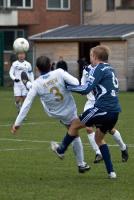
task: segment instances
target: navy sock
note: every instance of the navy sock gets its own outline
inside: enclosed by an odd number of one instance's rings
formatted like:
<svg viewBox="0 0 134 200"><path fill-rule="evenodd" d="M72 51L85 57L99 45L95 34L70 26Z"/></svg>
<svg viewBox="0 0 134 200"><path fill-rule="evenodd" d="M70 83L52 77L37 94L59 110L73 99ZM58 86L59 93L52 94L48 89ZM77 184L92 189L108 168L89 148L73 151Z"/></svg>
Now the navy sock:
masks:
<svg viewBox="0 0 134 200"><path fill-rule="evenodd" d="M114 171L113 168L113 167L110 154L109 149L107 145L108 144L104 144L100 146L100 150L104 160L105 164L108 174L109 174L109 173Z"/></svg>
<svg viewBox="0 0 134 200"><path fill-rule="evenodd" d="M76 137L77 136L71 136L67 133L62 142L57 150L58 153L63 154L67 149L70 144Z"/></svg>

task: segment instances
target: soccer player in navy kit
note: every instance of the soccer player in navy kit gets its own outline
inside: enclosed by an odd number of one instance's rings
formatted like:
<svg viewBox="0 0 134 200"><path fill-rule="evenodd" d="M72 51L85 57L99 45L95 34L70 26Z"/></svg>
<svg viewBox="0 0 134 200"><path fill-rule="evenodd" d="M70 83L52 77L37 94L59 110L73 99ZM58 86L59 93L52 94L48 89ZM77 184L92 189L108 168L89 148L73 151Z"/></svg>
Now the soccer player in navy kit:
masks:
<svg viewBox="0 0 134 200"><path fill-rule="evenodd" d="M86 127L84 126L90 127L94 125L96 128L95 136L95 140L99 147L105 163L109 178L116 178L116 174L113 168L113 165L111 159L110 153L107 145L104 140L106 132L111 131L115 125L118 119L119 113L121 110L117 94L118 92L118 81L115 75L113 68L107 63L109 55L109 49L105 46L100 45L91 49L90 54L90 58L93 69L90 71L90 75L88 81L85 85L75 86L68 86L68 89L75 92L85 95L92 91L94 91L96 101L93 108L90 108L83 112L79 118L73 122L68 131L61 144L59 145L55 142L51 142L51 148L61 159L64 155L64 153L69 145L75 138L78 133L79 129Z"/></svg>
<svg viewBox="0 0 134 200"><path fill-rule="evenodd" d="M120 133L117 129L113 128L109 133L111 134L115 142L118 144L121 151L121 154L122 162L127 162L129 156L128 153L127 146L124 142ZM93 129L93 127L87 127L86 130L87 130L87 134L89 142L92 148L95 152L95 158L94 163L98 163L102 160L102 156L99 148L95 141L95 133ZM84 111L85 111L90 108L94 107L95 101L95 97L93 92L91 91L90 93L85 96L87 96L87 100L84 107ZM92 65L89 65L84 67L82 76L81 81L81 85L85 85L88 80L88 78L90 75L90 70L92 69Z"/></svg>

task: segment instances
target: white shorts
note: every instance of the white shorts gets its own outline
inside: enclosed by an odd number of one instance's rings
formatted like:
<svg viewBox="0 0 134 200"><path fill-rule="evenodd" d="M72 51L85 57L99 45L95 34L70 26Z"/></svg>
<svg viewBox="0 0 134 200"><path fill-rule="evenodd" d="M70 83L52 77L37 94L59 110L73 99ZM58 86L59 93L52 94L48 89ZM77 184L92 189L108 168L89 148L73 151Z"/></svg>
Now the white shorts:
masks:
<svg viewBox="0 0 134 200"><path fill-rule="evenodd" d="M53 109L53 111L48 108L47 107L42 99L40 99L43 106L44 110L47 114L48 116L56 119L60 120L61 123L65 125L69 125L71 124L73 120L78 118L77 111L77 109L75 105L73 105L69 108L71 109L65 109L65 107L63 111L63 109L59 111L58 109L59 109L59 108L55 110L55 112Z"/></svg>
<svg viewBox="0 0 134 200"><path fill-rule="evenodd" d="M19 96L19 97L23 96L27 96L28 91L24 85L22 85L18 84L19 85L15 84L17 85L14 85L14 96Z"/></svg>
<svg viewBox="0 0 134 200"><path fill-rule="evenodd" d="M95 101L93 100L87 100L87 102L86 102L84 107L84 111L86 111L86 110L91 108L94 107Z"/></svg>
<svg viewBox="0 0 134 200"><path fill-rule="evenodd" d="M71 125L71 124L73 120L78 118L77 111L76 112L70 113L70 115L59 118L61 123L63 123L65 125Z"/></svg>

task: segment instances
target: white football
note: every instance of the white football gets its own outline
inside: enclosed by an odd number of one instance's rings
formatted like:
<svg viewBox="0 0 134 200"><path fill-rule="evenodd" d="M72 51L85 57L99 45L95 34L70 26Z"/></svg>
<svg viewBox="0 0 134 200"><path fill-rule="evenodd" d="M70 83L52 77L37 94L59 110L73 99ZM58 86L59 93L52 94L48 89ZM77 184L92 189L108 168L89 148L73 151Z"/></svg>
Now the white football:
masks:
<svg viewBox="0 0 134 200"><path fill-rule="evenodd" d="M27 52L29 49L29 42L24 38L18 38L14 41L13 46L13 48L16 53L23 52Z"/></svg>

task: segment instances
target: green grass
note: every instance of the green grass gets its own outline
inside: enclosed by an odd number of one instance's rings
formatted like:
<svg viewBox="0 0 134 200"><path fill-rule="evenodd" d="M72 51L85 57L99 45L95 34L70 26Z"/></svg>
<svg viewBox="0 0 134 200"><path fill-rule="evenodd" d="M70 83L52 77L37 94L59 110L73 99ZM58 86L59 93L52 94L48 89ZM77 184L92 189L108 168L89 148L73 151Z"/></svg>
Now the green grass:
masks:
<svg viewBox="0 0 134 200"><path fill-rule="evenodd" d="M74 157L71 146L66 154L65 160L61 161L51 152L49 143L42 141L61 140L66 131L64 127L57 121L47 117L44 113L38 99L36 99L28 116L28 120L24 124L16 136L11 135L10 130L10 126L14 121L16 113L12 91L0 88L0 200L97 200L101 199L106 200L134 200L134 147L129 148L130 159L129 159L128 163L121 163L120 151L118 147L110 147L111 152L114 165L118 176L118 180L111 180L107 179L107 175L103 163L97 165L93 164L94 153L88 145L84 146L85 155L85 159L92 167L91 171L84 174L78 174ZM117 126L127 144L134 144L134 136L133 132L134 128L133 115L134 93L121 93L120 98L123 111L121 115ZM84 96L76 95L75 96L79 112L82 112L85 100ZM88 142L85 130L81 130L81 135L83 142ZM110 135L106 135L106 139L109 144L115 144ZM13 139L28 140L24 141L5 140L7 139ZM32 122L38 122L35 124L28 124ZM39 141L43 142L33 142L29 140Z"/></svg>

